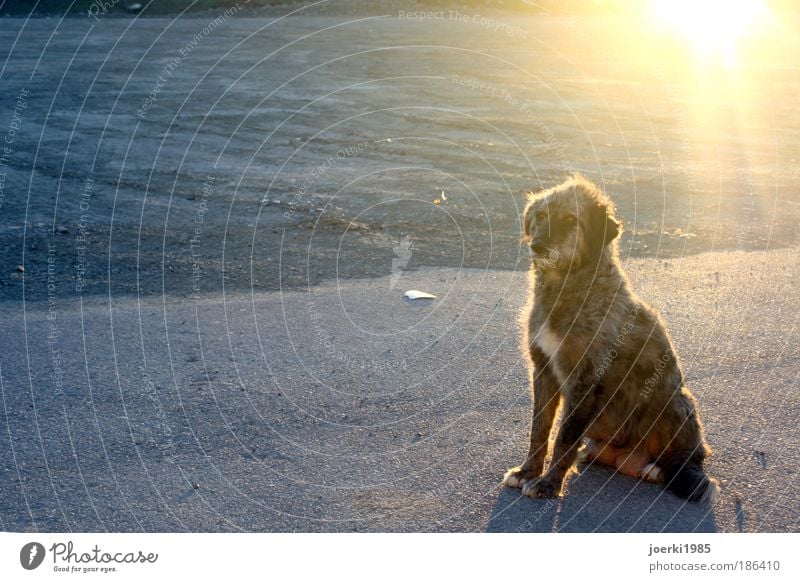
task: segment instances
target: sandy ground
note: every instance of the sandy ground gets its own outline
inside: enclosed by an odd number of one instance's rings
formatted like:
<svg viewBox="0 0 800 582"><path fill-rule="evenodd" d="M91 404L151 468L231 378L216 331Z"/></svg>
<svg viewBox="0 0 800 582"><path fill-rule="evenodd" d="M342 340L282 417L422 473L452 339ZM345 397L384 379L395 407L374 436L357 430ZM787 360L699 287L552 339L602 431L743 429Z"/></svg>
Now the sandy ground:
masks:
<svg viewBox="0 0 800 582"><path fill-rule="evenodd" d="M420 20L393 12L330 16L149 18L1 19L0 68L0 309L6 328L0 358L5 430L0 431L0 529L151 531L200 530L779 531L797 530L796 257L800 232L797 46L784 39L757 63L745 60L734 70L688 66L682 52L654 61L659 39L622 40L627 23L587 17L450 12ZM498 488L499 478L523 453L529 403L515 319L523 298L527 254L518 243L523 192L555 184L571 171L581 171L610 192L626 225L620 249L642 295L663 309L702 407L716 454L710 468L726 485L721 503L711 514L595 466L574 477L562 502L537 502ZM399 294L414 286L441 296L431 305L404 304Z"/></svg>

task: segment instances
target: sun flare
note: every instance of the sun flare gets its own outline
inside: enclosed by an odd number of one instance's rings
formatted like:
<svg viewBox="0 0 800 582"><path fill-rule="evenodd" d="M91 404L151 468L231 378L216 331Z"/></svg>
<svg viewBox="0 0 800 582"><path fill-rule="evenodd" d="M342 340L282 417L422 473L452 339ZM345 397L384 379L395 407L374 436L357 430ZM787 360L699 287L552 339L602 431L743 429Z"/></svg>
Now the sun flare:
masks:
<svg viewBox="0 0 800 582"><path fill-rule="evenodd" d="M736 60L738 43L751 31L764 20L768 12L763 0L650 0L651 13L658 26L668 28L686 38L700 58L710 58L717 57L727 64L733 64Z"/></svg>

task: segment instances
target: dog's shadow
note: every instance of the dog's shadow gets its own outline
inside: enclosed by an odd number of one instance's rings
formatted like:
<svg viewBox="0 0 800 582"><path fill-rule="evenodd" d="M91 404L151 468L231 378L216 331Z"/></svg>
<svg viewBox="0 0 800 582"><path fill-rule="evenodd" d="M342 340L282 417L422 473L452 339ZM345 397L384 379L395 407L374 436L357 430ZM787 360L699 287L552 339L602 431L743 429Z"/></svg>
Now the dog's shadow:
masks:
<svg viewBox="0 0 800 582"><path fill-rule="evenodd" d="M516 489L503 488L499 493L485 530L489 532L691 532L705 533L718 531L713 509L708 506L685 502L659 486L639 481L620 475L605 467L592 466L582 468L579 474L572 475L566 484L564 495L557 499L532 499L524 496Z"/></svg>

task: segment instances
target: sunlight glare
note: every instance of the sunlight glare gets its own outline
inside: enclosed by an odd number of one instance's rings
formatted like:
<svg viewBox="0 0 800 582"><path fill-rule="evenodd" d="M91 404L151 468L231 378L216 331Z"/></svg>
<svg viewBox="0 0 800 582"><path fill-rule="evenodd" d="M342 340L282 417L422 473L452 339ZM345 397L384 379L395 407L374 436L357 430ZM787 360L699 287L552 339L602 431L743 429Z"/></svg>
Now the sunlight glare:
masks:
<svg viewBox="0 0 800 582"><path fill-rule="evenodd" d="M761 20L766 16L767 10L762 0L650 0L652 16L660 27L666 27L687 38L692 45L698 57L704 59L718 57L727 65L735 64L737 43Z"/></svg>

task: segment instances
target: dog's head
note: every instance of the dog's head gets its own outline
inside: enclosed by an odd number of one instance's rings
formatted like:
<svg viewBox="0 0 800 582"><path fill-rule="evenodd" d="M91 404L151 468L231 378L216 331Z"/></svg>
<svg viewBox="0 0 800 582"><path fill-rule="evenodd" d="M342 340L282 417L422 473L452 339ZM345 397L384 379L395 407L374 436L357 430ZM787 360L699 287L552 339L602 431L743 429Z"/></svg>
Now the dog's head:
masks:
<svg viewBox="0 0 800 582"><path fill-rule="evenodd" d="M615 219L613 203L593 184L577 174L559 186L534 194L529 194L529 200L523 216L524 239L531 248L534 266L543 270L563 269L588 264L597 264L606 250L621 232L621 224Z"/></svg>

